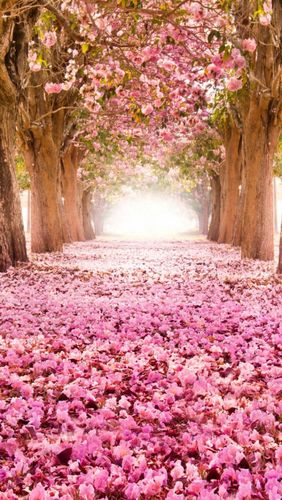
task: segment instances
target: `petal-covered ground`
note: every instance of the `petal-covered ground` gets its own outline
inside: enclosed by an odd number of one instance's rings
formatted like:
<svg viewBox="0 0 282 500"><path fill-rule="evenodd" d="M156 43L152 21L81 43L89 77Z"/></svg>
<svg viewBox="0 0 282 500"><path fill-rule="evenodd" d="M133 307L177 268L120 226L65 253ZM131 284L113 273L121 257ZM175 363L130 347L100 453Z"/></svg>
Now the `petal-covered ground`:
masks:
<svg viewBox="0 0 282 500"><path fill-rule="evenodd" d="M270 264L241 262L237 250L200 241L148 242L100 242L69 245L63 255L41 256L28 265L0 276L0 499L28 498L34 500L57 498L66 500L119 499L264 499L277 500L282 498L282 285Z"/></svg>

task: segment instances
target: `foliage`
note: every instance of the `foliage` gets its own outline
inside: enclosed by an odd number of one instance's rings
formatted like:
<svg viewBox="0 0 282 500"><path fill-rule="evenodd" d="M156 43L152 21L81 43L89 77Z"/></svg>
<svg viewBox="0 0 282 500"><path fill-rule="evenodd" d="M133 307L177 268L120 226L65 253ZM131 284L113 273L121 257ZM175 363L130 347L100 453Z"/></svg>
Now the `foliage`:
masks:
<svg viewBox="0 0 282 500"><path fill-rule="evenodd" d="M274 175L281 178L282 180L282 135L280 138L278 149L274 157Z"/></svg>
<svg viewBox="0 0 282 500"><path fill-rule="evenodd" d="M15 160L16 162L16 175L19 187L21 191L24 191L30 189L30 178L25 166L25 164L22 156L21 155L17 155Z"/></svg>

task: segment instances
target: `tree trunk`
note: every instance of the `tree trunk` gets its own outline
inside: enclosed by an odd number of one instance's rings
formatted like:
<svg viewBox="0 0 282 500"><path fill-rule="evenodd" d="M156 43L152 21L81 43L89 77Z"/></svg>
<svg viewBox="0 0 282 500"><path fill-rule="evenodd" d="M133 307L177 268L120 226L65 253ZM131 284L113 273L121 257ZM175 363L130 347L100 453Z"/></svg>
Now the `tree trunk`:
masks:
<svg viewBox="0 0 282 500"><path fill-rule="evenodd" d="M45 252L62 251L64 241L70 242L70 238L64 216L64 207L62 201L61 178L61 153L66 132L67 112L65 108L68 107L74 93L65 92L61 94L46 94L44 87L49 78L47 71L31 72L24 98L19 109L18 133L22 143L22 150L31 179L31 189L32 193L31 200L31 245L32 251L38 253Z"/></svg>
<svg viewBox="0 0 282 500"><path fill-rule="evenodd" d="M199 230L200 234L207 235L208 233L209 226L209 222L210 206L209 198L207 195L207 198L202 201L201 209L197 212L199 223Z"/></svg>
<svg viewBox="0 0 282 500"><path fill-rule="evenodd" d="M93 218L95 231L95 235L98 236L103 235L106 206L105 201L103 197L99 191L96 191L95 193L93 207Z"/></svg>
<svg viewBox="0 0 282 500"><path fill-rule="evenodd" d="M273 260L274 256L274 224L273 189L273 159L274 153L277 147L279 135L279 128L274 124L269 103L264 107L257 103L257 99L253 99L250 104L250 108L246 119L244 123L243 144L243 158L246 187L243 211L242 226L242 257L264 260Z"/></svg>
<svg viewBox="0 0 282 500"><path fill-rule="evenodd" d="M30 233L31 229L31 194L30 189L28 189L27 194L27 232Z"/></svg>
<svg viewBox="0 0 282 500"><path fill-rule="evenodd" d="M248 258L264 260L272 260L274 256L273 176L273 156L278 144L278 139L282 123L281 67L282 41L282 0L272 0L272 12L270 24L266 26L259 23L253 23L251 14L257 2L236 2L234 19L241 38L248 38L254 36L257 42L256 52L252 55L249 73L249 81L236 104L241 114L243 133L243 169L246 180L242 222L242 239L241 246L243 258ZM246 22L242 24L242 13Z"/></svg>
<svg viewBox="0 0 282 500"><path fill-rule="evenodd" d="M1 2L0 31L0 114L1 118L0 137L0 271L5 271L10 265L14 265L18 261L26 261L27 259L24 231L19 193L15 175L14 150L16 127L17 107L22 87L22 79L25 72L25 67L27 43L28 25L32 26L34 19L35 9L26 9L19 9L17 16L12 13L18 2L11 0L6 2Z"/></svg>
<svg viewBox="0 0 282 500"><path fill-rule="evenodd" d="M73 147L71 146L63 153L62 164L63 192L66 221L69 229L70 235L72 241L85 241L82 214L80 207L79 192L77 179L78 161L78 151Z"/></svg>
<svg viewBox="0 0 282 500"><path fill-rule="evenodd" d="M233 238L232 245L236 247L240 247L241 246L242 238L242 225L243 211L245 196L245 191L246 189L245 184L246 184L245 180L245 176L243 171L242 169L241 182L240 193L238 207L237 211L235 224Z"/></svg>
<svg viewBox="0 0 282 500"><path fill-rule="evenodd" d="M210 211L210 184L208 174L202 177L199 182L191 193L190 196L191 204L198 218L199 228L199 233L206 235L208 234L209 219Z"/></svg>
<svg viewBox="0 0 282 500"><path fill-rule="evenodd" d="M241 167L242 157L241 153L242 143L242 138L241 133L234 123L230 124L230 122L226 127L224 137L226 156L225 163L221 170L221 185L220 224L218 242L232 244L233 242L237 213L239 204L240 193L239 188L241 180Z"/></svg>
<svg viewBox="0 0 282 500"><path fill-rule="evenodd" d="M23 224L20 200L18 187L15 176L14 157L15 127L15 123L13 110L1 106L0 111L2 121L0 131L0 271L5 271L10 265L14 265L18 261L27 261L27 257Z"/></svg>
<svg viewBox="0 0 282 500"><path fill-rule="evenodd" d="M279 232L279 223L278 208L277 189L277 179L274 175L273 181L274 197L274 222L275 234L278 234Z"/></svg>
<svg viewBox="0 0 282 500"><path fill-rule="evenodd" d="M92 194L91 190L84 190L82 196L82 200L83 222L85 239L90 240L95 239L95 233L93 228L92 217L92 203L91 198L92 200Z"/></svg>
<svg viewBox="0 0 282 500"><path fill-rule="evenodd" d="M280 274L282 274L282 221L281 219L281 224L280 237L279 254L279 259L277 272Z"/></svg>
<svg viewBox="0 0 282 500"><path fill-rule="evenodd" d="M59 155L51 137L46 132L38 140L34 137L33 141L28 142L23 150L24 155L27 167L30 173L31 181L31 248L32 252L39 253L58 251L62 251L64 239L63 235L62 218L62 214L59 171L60 163Z"/></svg>
<svg viewBox="0 0 282 500"><path fill-rule="evenodd" d="M220 177L217 173L213 173L211 179L211 199L212 211L211 220L208 232L208 239L211 241L218 241L219 234L220 218L221 189Z"/></svg>
<svg viewBox="0 0 282 500"><path fill-rule="evenodd" d="M95 234L96 236L100 236L103 234L104 226L104 217L103 210L100 208L95 207L93 213L93 217L95 230Z"/></svg>
<svg viewBox="0 0 282 500"><path fill-rule="evenodd" d="M62 227L63 239L63 243L71 243L73 240L71 236L70 229L70 227L67 219L65 203L63 197L63 192L62 194L63 188L61 180L59 184L60 188L59 195L58 202L59 200L60 215Z"/></svg>

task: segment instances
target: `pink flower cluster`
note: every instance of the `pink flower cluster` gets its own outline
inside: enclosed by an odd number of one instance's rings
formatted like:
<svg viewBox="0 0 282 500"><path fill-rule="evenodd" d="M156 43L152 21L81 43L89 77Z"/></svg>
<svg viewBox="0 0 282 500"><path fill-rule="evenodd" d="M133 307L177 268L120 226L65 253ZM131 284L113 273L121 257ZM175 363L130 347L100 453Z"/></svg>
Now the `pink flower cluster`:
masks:
<svg viewBox="0 0 282 500"><path fill-rule="evenodd" d="M211 499L280 499L282 494L281 400L282 390L281 352L282 348L281 281L275 277L270 264L241 261L237 250L200 241L148 242L97 242L69 245L64 253L34 258L32 263L0 276L0 498L4 500L91 499L158 499L162 500Z"/></svg>
<svg viewBox="0 0 282 500"><path fill-rule="evenodd" d="M233 92L241 89L243 85L241 80L240 79L236 77L233 77L229 79L226 86L228 90Z"/></svg>
<svg viewBox="0 0 282 500"><path fill-rule="evenodd" d="M52 46L56 45L57 41L57 36L56 32L52 31L48 31L44 33L44 36L42 42L47 48L51 48Z"/></svg>
<svg viewBox="0 0 282 500"><path fill-rule="evenodd" d="M38 55L36 51L31 49L28 53L28 57L29 67L31 71L36 72L41 70L42 68L41 63L36 59L38 59Z"/></svg>
<svg viewBox="0 0 282 500"><path fill-rule="evenodd" d="M53 83L50 82L46 83L44 88L45 88L46 93L51 94L56 94L60 93L63 89L63 87L61 83Z"/></svg>
<svg viewBox="0 0 282 500"><path fill-rule="evenodd" d="M255 39L247 38L249 39L244 39L242 42L242 46L243 50L247 51L252 53L253 52L256 50L257 44Z"/></svg>

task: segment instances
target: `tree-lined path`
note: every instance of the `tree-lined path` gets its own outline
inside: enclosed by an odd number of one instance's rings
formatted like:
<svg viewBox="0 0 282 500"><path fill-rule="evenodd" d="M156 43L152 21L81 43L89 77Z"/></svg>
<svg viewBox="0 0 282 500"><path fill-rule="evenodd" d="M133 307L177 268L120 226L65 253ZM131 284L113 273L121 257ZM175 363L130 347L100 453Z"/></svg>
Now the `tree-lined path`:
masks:
<svg viewBox="0 0 282 500"><path fill-rule="evenodd" d="M280 233L282 202L282 0L0 0L0 500L194 500L282 500L282 329L282 226L278 253L275 246ZM153 240L119 241L102 236L104 231L125 237L126 218L130 234L141 235L146 227ZM155 240L162 234L183 234L192 230L200 239Z"/></svg>
<svg viewBox="0 0 282 500"><path fill-rule="evenodd" d="M1 277L0 300L0 384L1 390L0 499L112 499L216 499L281 498L281 401L282 373L281 364L282 282L273 276L273 264L240 260L239 252L230 247L199 241L118 242L110 240L68 245L64 253L37 257L33 263L16 270L11 269Z"/></svg>

